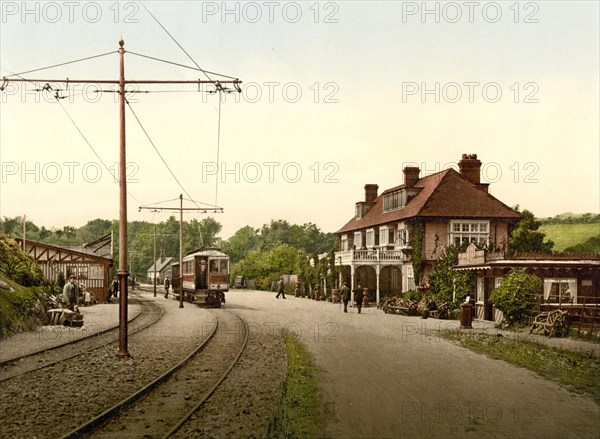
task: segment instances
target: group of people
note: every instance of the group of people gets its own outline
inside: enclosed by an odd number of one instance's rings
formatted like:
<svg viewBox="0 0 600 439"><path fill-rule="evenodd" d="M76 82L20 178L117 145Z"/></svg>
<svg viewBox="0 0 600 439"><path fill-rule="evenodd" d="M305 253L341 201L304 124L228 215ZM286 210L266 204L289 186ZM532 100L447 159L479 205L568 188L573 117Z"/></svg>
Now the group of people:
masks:
<svg viewBox="0 0 600 439"><path fill-rule="evenodd" d="M353 290L355 303L359 314L361 313L363 303L364 295L364 290L361 284L358 282L357 288ZM341 291L341 299L344 305L344 312L347 313L348 312L347 307L351 297L351 291L346 282L344 282ZM276 297L278 300L281 295L283 299L286 299L284 289L284 282L282 277L277 283L277 293Z"/></svg>
<svg viewBox="0 0 600 439"><path fill-rule="evenodd" d="M359 283L356 289L353 290L355 303L359 314L361 313L362 306L364 297L364 290L360 283ZM346 282L344 282L341 291L341 299L344 305L344 312L347 313L347 307L351 297L351 291Z"/></svg>
<svg viewBox="0 0 600 439"><path fill-rule="evenodd" d="M83 304L87 306L87 305L95 303L95 300L93 294L86 290L85 284L77 284L77 279L75 275L71 275L67 283L63 287L61 301L64 308L67 308L73 311L77 305Z"/></svg>

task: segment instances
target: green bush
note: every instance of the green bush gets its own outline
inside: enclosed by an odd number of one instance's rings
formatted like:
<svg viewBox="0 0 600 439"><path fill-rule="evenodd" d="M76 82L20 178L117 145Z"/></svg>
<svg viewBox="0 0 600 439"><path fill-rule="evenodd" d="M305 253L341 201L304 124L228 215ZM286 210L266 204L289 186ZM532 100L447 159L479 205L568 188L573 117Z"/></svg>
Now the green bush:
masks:
<svg viewBox="0 0 600 439"><path fill-rule="evenodd" d="M519 322L531 306L530 296L540 292L542 285L541 279L534 275L530 275L519 269L513 269L508 274L500 286L491 292L490 300L496 307L502 311L509 324L513 324Z"/></svg>
<svg viewBox="0 0 600 439"><path fill-rule="evenodd" d="M408 300L416 301L420 301L422 294L415 290L409 290L404 293L404 298Z"/></svg>
<svg viewBox="0 0 600 439"><path fill-rule="evenodd" d="M38 286L44 283L43 273L33 258L22 251L16 241L12 239L3 233L0 233L0 272L7 278L24 286Z"/></svg>

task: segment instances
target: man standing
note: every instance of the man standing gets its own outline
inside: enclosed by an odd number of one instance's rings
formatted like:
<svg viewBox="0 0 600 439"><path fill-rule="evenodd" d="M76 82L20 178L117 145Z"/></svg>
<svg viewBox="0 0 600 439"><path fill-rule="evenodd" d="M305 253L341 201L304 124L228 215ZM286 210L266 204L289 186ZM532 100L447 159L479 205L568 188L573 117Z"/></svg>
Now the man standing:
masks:
<svg viewBox="0 0 600 439"><path fill-rule="evenodd" d="M170 280L168 276L166 276L164 282L165 294L165 298L168 298L168 296L170 285Z"/></svg>
<svg viewBox="0 0 600 439"><path fill-rule="evenodd" d="M278 293L276 296L277 300L281 294L284 300L285 299L286 299L284 291L284 285L283 278L281 278L278 283Z"/></svg>
<svg viewBox="0 0 600 439"><path fill-rule="evenodd" d="M347 313L347 306L350 299L350 289L345 281L341 290L341 298L343 302L344 306L344 312Z"/></svg>
<svg viewBox="0 0 600 439"><path fill-rule="evenodd" d="M355 296L355 300L359 315L361 311L363 300L363 289L360 283L359 283L357 288L354 290Z"/></svg>
<svg viewBox="0 0 600 439"><path fill-rule="evenodd" d="M65 284L63 290L62 301L70 310L74 310L75 305L79 294L79 289L75 282L76 280L76 276L72 274L69 278L69 282Z"/></svg>

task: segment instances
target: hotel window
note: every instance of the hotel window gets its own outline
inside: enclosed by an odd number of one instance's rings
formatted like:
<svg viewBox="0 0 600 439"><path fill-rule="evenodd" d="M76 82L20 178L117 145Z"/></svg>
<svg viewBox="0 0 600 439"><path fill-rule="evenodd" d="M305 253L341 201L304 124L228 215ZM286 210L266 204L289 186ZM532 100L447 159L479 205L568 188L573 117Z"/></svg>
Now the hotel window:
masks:
<svg viewBox="0 0 600 439"><path fill-rule="evenodd" d="M387 225L379 228L379 237L380 237L379 241L379 245L382 246L387 246L389 243L389 233Z"/></svg>
<svg viewBox="0 0 600 439"><path fill-rule="evenodd" d="M347 235L342 235L341 239L340 248L341 251L349 250L349 244Z"/></svg>
<svg viewBox="0 0 600 439"><path fill-rule="evenodd" d="M410 290L414 290L415 288L415 284L413 267L411 266L406 266L407 282L407 291Z"/></svg>
<svg viewBox="0 0 600 439"><path fill-rule="evenodd" d="M354 235L354 245L356 249L361 249L362 247L362 233L360 232L355 232Z"/></svg>
<svg viewBox="0 0 600 439"><path fill-rule="evenodd" d="M577 280L575 279L561 278L563 279L544 279L544 300L548 303L571 303L576 302L577 294Z"/></svg>
<svg viewBox="0 0 600 439"><path fill-rule="evenodd" d="M375 233L374 229L368 229L366 232L366 244L367 248L371 248L375 246Z"/></svg>
<svg viewBox="0 0 600 439"><path fill-rule="evenodd" d="M484 303L484 296L485 290L484 286L485 284L485 280L483 277L479 277L478 279L477 277L476 294L476 302L479 303Z"/></svg>
<svg viewBox="0 0 600 439"><path fill-rule="evenodd" d="M404 228L400 228L399 230L398 228L398 245L401 247L406 247L410 245L409 242L409 236L408 229Z"/></svg>
<svg viewBox="0 0 600 439"><path fill-rule="evenodd" d="M480 244L489 244L489 229L490 231L489 221L462 221L452 220L450 223L449 244L454 244L458 246L463 245L467 245L471 243Z"/></svg>
<svg viewBox="0 0 600 439"><path fill-rule="evenodd" d="M404 207L406 203L406 190L398 190L385 195L384 196L384 212L388 212Z"/></svg>

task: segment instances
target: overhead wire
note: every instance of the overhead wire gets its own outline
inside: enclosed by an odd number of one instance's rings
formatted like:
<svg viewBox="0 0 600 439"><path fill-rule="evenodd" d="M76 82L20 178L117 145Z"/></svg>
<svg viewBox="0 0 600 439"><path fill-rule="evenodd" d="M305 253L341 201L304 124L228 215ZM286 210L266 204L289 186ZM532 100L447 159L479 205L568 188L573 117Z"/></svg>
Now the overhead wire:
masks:
<svg viewBox="0 0 600 439"><path fill-rule="evenodd" d="M133 109L133 108L127 99L125 101L137 122L161 160L173 177L179 186L186 195L190 198L192 198L169 166L152 139L139 118Z"/></svg>
<svg viewBox="0 0 600 439"><path fill-rule="evenodd" d="M198 67L194 67L158 58L147 55L145 55L130 51L127 51L128 54L137 56L168 64L169 64L184 68L202 72L207 73L229 79L235 80L240 79L235 77L214 72L208 71ZM209 78L210 81L214 81L213 80Z"/></svg>
<svg viewBox="0 0 600 439"><path fill-rule="evenodd" d="M217 170L215 188L215 204L217 204L218 198L218 192L219 178L218 174L219 160L220 140L221 120L221 92L224 91L223 87L217 82L215 85L219 94L218 128L217 155ZM157 23L187 56L194 64L199 69L200 69L209 80L214 82L208 75L206 71L200 67L200 66L186 50L182 46L175 38L162 24L143 3L144 2L138 1L142 6L152 17Z"/></svg>
<svg viewBox="0 0 600 439"><path fill-rule="evenodd" d="M139 2L142 6L152 17L157 23L177 45L188 57L197 67L199 69L203 72L206 77L211 81L213 81L208 75L206 71L201 68L196 62L174 37L160 22L144 4L141 1Z"/></svg>
<svg viewBox="0 0 600 439"><path fill-rule="evenodd" d="M101 54L92 56L57 64L40 68L18 73L14 73L9 76L18 76L22 78L21 74L22 75L52 68L58 67L75 63L84 61L101 57L111 54L117 53L117 51L112 51Z"/></svg>
<svg viewBox="0 0 600 439"><path fill-rule="evenodd" d="M88 146L96 156L100 162L111 174L116 182L117 179L115 174L105 163L91 144L71 116L61 102L57 98L57 101L64 112L75 127ZM133 198L137 203L142 204L131 192L127 191L127 194ZM127 178L127 176L121 176L120 174L119 178Z"/></svg>
<svg viewBox="0 0 600 439"><path fill-rule="evenodd" d="M79 133L85 142L100 162L109 172L113 177L116 182L117 180L116 175L105 163L83 133L75 121L70 114L62 104L60 100L67 96L58 96L58 93L53 96L65 114ZM10 72L12 76L16 76L41 88L40 92L41 91L52 91L52 89L41 85L39 82L30 80L22 76L23 73L14 73ZM142 204L131 192L127 191L127 194L140 204Z"/></svg>

